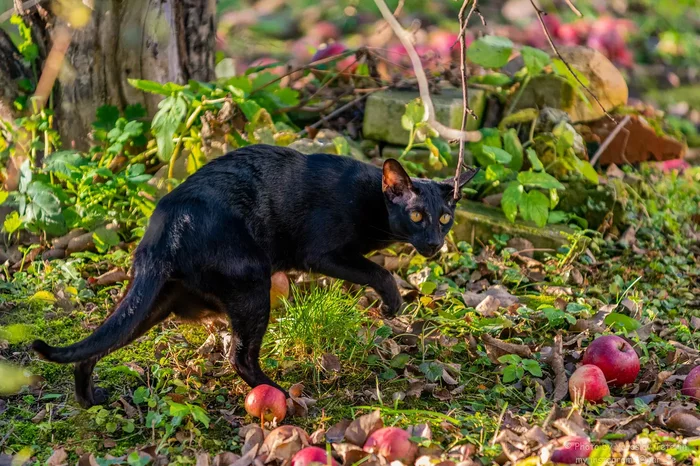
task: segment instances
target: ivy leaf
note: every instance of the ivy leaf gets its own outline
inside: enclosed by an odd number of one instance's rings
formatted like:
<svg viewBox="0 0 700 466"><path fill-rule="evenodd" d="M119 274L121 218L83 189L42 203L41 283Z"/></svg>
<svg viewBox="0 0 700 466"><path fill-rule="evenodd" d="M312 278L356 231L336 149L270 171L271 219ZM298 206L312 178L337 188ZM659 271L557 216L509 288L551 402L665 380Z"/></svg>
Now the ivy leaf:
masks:
<svg viewBox="0 0 700 466"><path fill-rule="evenodd" d="M545 172L526 171L528 172L520 172L517 177L519 182L525 186L546 189L553 189L562 190L566 188L557 179Z"/></svg>
<svg viewBox="0 0 700 466"><path fill-rule="evenodd" d="M485 68L499 68L505 65L509 60L513 47L513 42L504 37L499 36L487 35L473 42L467 51L467 56L472 62Z"/></svg>
<svg viewBox="0 0 700 466"><path fill-rule="evenodd" d="M523 163L523 147L518 137L517 132L513 127L503 134L503 142L504 148L512 157L508 167L515 171L519 171L522 167Z"/></svg>
<svg viewBox="0 0 700 466"><path fill-rule="evenodd" d="M168 162L172 156L174 147L173 140L174 135L177 129L184 119L187 113L187 101L180 95L168 97L160 102L159 106L159 110L154 117L152 125L152 131L156 137L159 159L164 162Z"/></svg>
<svg viewBox="0 0 700 466"><path fill-rule="evenodd" d="M525 46L520 50L529 75L533 76L539 74L547 65L551 64L551 58L547 53L539 49L527 46Z"/></svg>
<svg viewBox="0 0 700 466"><path fill-rule="evenodd" d="M515 221L517 214L519 205L524 191L523 186L518 183L511 183L504 192L501 201L501 207L508 220L512 223Z"/></svg>
<svg viewBox="0 0 700 466"><path fill-rule="evenodd" d="M524 219L533 221L538 227L542 227L547 224L549 209L549 199L542 193L538 191L530 191L530 192L522 196L520 206L521 213Z"/></svg>

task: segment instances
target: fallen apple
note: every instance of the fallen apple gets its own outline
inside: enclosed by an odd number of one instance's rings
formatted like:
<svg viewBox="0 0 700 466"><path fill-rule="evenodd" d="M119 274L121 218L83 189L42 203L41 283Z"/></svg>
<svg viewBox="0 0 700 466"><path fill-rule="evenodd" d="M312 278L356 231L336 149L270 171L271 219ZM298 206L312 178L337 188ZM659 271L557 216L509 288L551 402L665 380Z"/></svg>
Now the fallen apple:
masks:
<svg viewBox="0 0 700 466"><path fill-rule="evenodd" d="M584 354L582 361L584 365L595 365L601 369L609 385L614 386L622 386L626 384L634 382L640 370L640 364L639 359L635 351L629 343L622 338L615 335L605 335L596 339L589 345Z"/></svg>
<svg viewBox="0 0 700 466"><path fill-rule="evenodd" d="M562 446L554 450L550 459L551 463L570 464L580 464L585 463L585 459L589 457L593 448L591 443L587 437L567 436L559 439L559 442Z"/></svg>
<svg viewBox="0 0 700 466"><path fill-rule="evenodd" d="M291 466L308 466L312 464L319 464L335 466L339 466L338 462L322 448L311 446L312 447L307 447L301 450L294 455L291 461Z"/></svg>
<svg viewBox="0 0 700 466"><path fill-rule="evenodd" d="M366 441L363 448L366 452L378 454L384 457L388 462L400 461L406 464L412 464L417 452L417 445L410 440L410 434L405 430L395 427L384 427L373 432Z"/></svg>
<svg viewBox="0 0 700 466"><path fill-rule="evenodd" d="M604 375L601 369L594 365L582 365L574 372L569 380L569 392L572 400L582 396L586 401L595 402L601 401L605 397L610 395L609 389Z"/></svg>
<svg viewBox="0 0 700 466"><path fill-rule="evenodd" d="M276 308L280 306L284 300L288 299L290 290L289 280L284 272L275 272L271 278L270 298L271 308Z"/></svg>
<svg viewBox="0 0 700 466"><path fill-rule="evenodd" d="M260 418L262 423L266 420L271 422L274 418L279 422L285 418L287 411L286 397L283 392L276 388L269 385L259 385L251 390L247 396L245 402L245 409L252 416Z"/></svg>
<svg viewBox="0 0 700 466"><path fill-rule="evenodd" d="M696 366L687 375L682 387L681 394L700 400L700 366Z"/></svg>

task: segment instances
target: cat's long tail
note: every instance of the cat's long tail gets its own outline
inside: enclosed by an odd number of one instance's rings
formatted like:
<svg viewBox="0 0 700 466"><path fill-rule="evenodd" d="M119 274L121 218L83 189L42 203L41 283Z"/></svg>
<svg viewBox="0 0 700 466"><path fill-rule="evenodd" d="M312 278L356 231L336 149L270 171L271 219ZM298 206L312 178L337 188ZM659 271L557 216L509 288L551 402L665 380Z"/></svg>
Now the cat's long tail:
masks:
<svg viewBox="0 0 700 466"><path fill-rule="evenodd" d="M133 333L143 321L147 319L149 312L168 277L164 269L156 270L152 267L140 273L136 273L132 285L124 298L109 318L88 337L76 343L66 347L53 347L41 340L34 341L31 348L48 361L59 363L69 363L82 361L92 357L103 355L113 348L128 341Z"/></svg>

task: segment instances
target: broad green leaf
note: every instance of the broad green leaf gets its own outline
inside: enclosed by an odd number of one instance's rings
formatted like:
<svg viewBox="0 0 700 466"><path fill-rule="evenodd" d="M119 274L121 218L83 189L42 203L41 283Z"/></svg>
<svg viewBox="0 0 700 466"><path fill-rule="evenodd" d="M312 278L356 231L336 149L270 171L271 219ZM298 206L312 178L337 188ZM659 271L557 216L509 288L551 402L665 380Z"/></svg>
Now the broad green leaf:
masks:
<svg viewBox="0 0 700 466"><path fill-rule="evenodd" d="M117 232L113 230L108 229L105 227L99 227L93 234L93 239L98 252L102 253L106 252L113 247L119 244L120 239Z"/></svg>
<svg viewBox="0 0 700 466"><path fill-rule="evenodd" d="M299 92L293 89L289 88L281 88L274 91L274 94L280 102L286 106L296 106L299 102Z"/></svg>
<svg viewBox="0 0 700 466"><path fill-rule="evenodd" d="M187 113L187 101L180 95L168 97L160 102L158 111L154 117L152 125L152 131L156 138L158 150L158 156L162 162L168 162L172 156L174 148L173 138L179 126L183 121Z"/></svg>
<svg viewBox="0 0 700 466"><path fill-rule="evenodd" d="M408 354L404 353L400 353L393 357L390 363L391 367L403 370L410 360L410 356Z"/></svg>
<svg viewBox="0 0 700 466"><path fill-rule="evenodd" d="M517 177L519 182L523 184L524 186L533 187L544 189L556 189L561 190L565 189L564 186L557 179L545 172L525 171L527 172L520 172Z"/></svg>
<svg viewBox="0 0 700 466"><path fill-rule="evenodd" d="M514 381L518 378L517 375L517 366L513 365L507 365L503 370L503 383L509 383Z"/></svg>
<svg viewBox="0 0 700 466"><path fill-rule="evenodd" d="M169 409L169 414L172 416L178 416L183 417L190 413L190 408L186 405L182 404L172 401L168 401Z"/></svg>
<svg viewBox="0 0 700 466"><path fill-rule="evenodd" d="M604 444L595 447L592 451L588 459L587 464L590 466L603 466L607 465L612 455L611 445Z"/></svg>
<svg viewBox="0 0 700 466"><path fill-rule="evenodd" d="M418 98L406 104L404 113L401 120L402 126L406 131L411 131L416 124L422 122L424 117L424 107L420 98Z"/></svg>
<svg viewBox="0 0 700 466"><path fill-rule="evenodd" d="M540 171L544 170L544 166L543 165L539 159L534 149L530 148L527 148L526 152L531 165L533 170L536 171Z"/></svg>
<svg viewBox="0 0 700 466"><path fill-rule="evenodd" d="M252 121L261 109L260 105L256 102L252 100L246 100L240 103L239 102L239 107L248 121Z"/></svg>
<svg viewBox="0 0 700 466"><path fill-rule="evenodd" d="M594 184L599 184L599 178L597 173L594 167L587 161L576 158L581 162L577 162L577 167L579 171L583 176Z"/></svg>
<svg viewBox="0 0 700 466"><path fill-rule="evenodd" d="M434 282L430 281L426 281L421 284L421 293L426 295L430 295L431 294L437 289L437 284Z"/></svg>
<svg viewBox="0 0 700 466"><path fill-rule="evenodd" d="M530 192L522 196L520 206L521 213L524 219L533 221L537 226L542 227L547 224L549 209L549 199L542 193L538 191L530 191Z"/></svg>
<svg viewBox="0 0 700 466"><path fill-rule="evenodd" d="M517 364L521 362L522 358L519 356L515 354L507 354L502 356L497 359L499 363L506 364Z"/></svg>
<svg viewBox="0 0 700 466"><path fill-rule="evenodd" d="M551 59L549 54L539 49L527 46L524 46L521 50L521 54L528 72L532 76L539 74L547 65L551 64Z"/></svg>
<svg viewBox="0 0 700 466"><path fill-rule="evenodd" d="M419 370L421 370L425 376L429 381L434 382L438 380L442 377L443 370L442 366L436 363L432 362L424 362L419 366Z"/></svg>
<svg viewBox="0 0 700 466"><path fill-rule="evenodd" d="M606 316L604 320L604 324L611 327L621 329L627 332L633 331L637 329L641 326L641 323L635 319L620 313L613 312Z"/></svg>
<svg viewBox="0 0 700 466"><path fill-rule="evenodd" d="M9 194L8 192L1 189L0 190L0 204L2 204L6 201L9 196Z"/></svg>
<svg viewBox="0 0 700 466"><path fill-rule="evenodd" d="M540 366L538 362L534 360L530 359L524 359L522 362L522 367L532 375L536 377L542 377L542 371Z"/></svg>
<svg viewBox="0 0 700 466"><path fill-rule="evenodd" d="M32 180L33 175L28 157L20 166L20 171L18 191L21 193L26 193Z"/></svg>
<svg viewBox="0 0 700 466"><path fill-rule="evenodd" d="M511 153L497 147L487 146L483 146L482 150L484 154L496 163L504 164L508 165L512 159Z"/></svg>
<svg viewBox="0 0 700 466"><path fill-rule="evenodd" d="M496 181L505 179L511 172L511 170L499 164L492 164L487 167L486 172L486 180L491 181Z"/></svg>
<svg viewBox="0 0 700 466"><path fill-rule="evenodd" d="M31 217L43 221L50 217L58 216L61 212L61 204L56 194L51 186L41 181L33 181L26 190L31 202L27 209L32 211ZM27 214L28 219L31 214Z"/></svg>
<svg viewBox="0 0 700 466"><path fill-rule="evenodd" d="M512 128L503 134L503 142L504 150L511 154L512 158L508 165L513 171L518 171L522 168L523 162L523 148L515 129Z"/></svg>
<svg viewBox="0 0 700 466"><path fill-rule="evenodd" d="M124 111L124 117L128 120L135 120L146 117L147 113L146 109L142 105L137 103L138 104L131 104L126 107Z"/></svg>
<svg viewBox="0 0 700 466"><path fill-rule="evenodd" d="M552 210L549 214L548 220L548 224L558 224L563 223L568 219L569 215L568 213L558 210Z"/></svg>
<svg viewBox="0 0 700 466"><path fill-rule="evenodd" d="M96 121L92 125L94 128L107 130L111 130L115 125L120 116L119 110L116 106L110 105L105 105L98 107L96 113Z"/></svg>
<svg viewBox="0 0 700 466"><path fill-rule="evenodd" d="M512 223L515 221L517 215L518 209L524 191L522 185L518 183L511 183L504 192L501 201L501 207L508 220Z"/></svg>
<svg viewBox="0 0 700 466"><path fill-rule="evenodd" d="M210 419L207 413L204 409L199 406L192 405L190 406L192 417L197 421L201 423L208 429L210 424Z"/></svg>
<svg viewBox="0 0 700 466"><path fill-rule="evenodd" d="M498 87L509 85L514 80L509 76L502 73L493 72L478 76L472 76L469 80L470 83L475 83Z"/></svg>
<svg viewBox="0 0 700 466"><path fill-rule="evenodd" d="M139 404L140 404L146 401L146 400L150 395L149 389L148 388L144 386L140 386L134 391L133 398L134 403Z"/></svg>
<svg viewBox="0 0 700 466"><path fill-rule="evenodd" d="M473 42L467 50L467 56L469 60L478 65L488 68L499 68L505 65L509 60L513 47L513 42L502 36L487 35Z"/></svg>
<svg viewBox="0 0 700 466"><path fill-rule="evenodd" d="M70 177L73 172L79 167L86 164L90 161L81 154L75 151L69 150L54 152L45 159L44 164L46 170L63 175Z"/></svg>

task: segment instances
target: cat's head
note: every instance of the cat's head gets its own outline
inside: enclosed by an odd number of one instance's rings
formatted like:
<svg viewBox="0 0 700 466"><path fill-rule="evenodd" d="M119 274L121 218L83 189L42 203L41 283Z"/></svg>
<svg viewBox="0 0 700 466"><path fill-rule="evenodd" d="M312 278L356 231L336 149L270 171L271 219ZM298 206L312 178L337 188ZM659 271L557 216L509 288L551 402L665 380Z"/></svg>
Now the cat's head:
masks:
<svg viewBox="0 0 700 466"><path fill-rule="evenodd" d="M387 159L383 166L382 188L384 193L389 216L389 224L392 232L399 240L412 244L420 254L426 257L432 257L441 249L446 235L452 227L454 220L454 212L457 201L454 196L454 183L452 179L441 182L423 179L411 178L397 160ZM459 190L476 175L479 169L469 169L461 174L459 181Z"/></svg>

